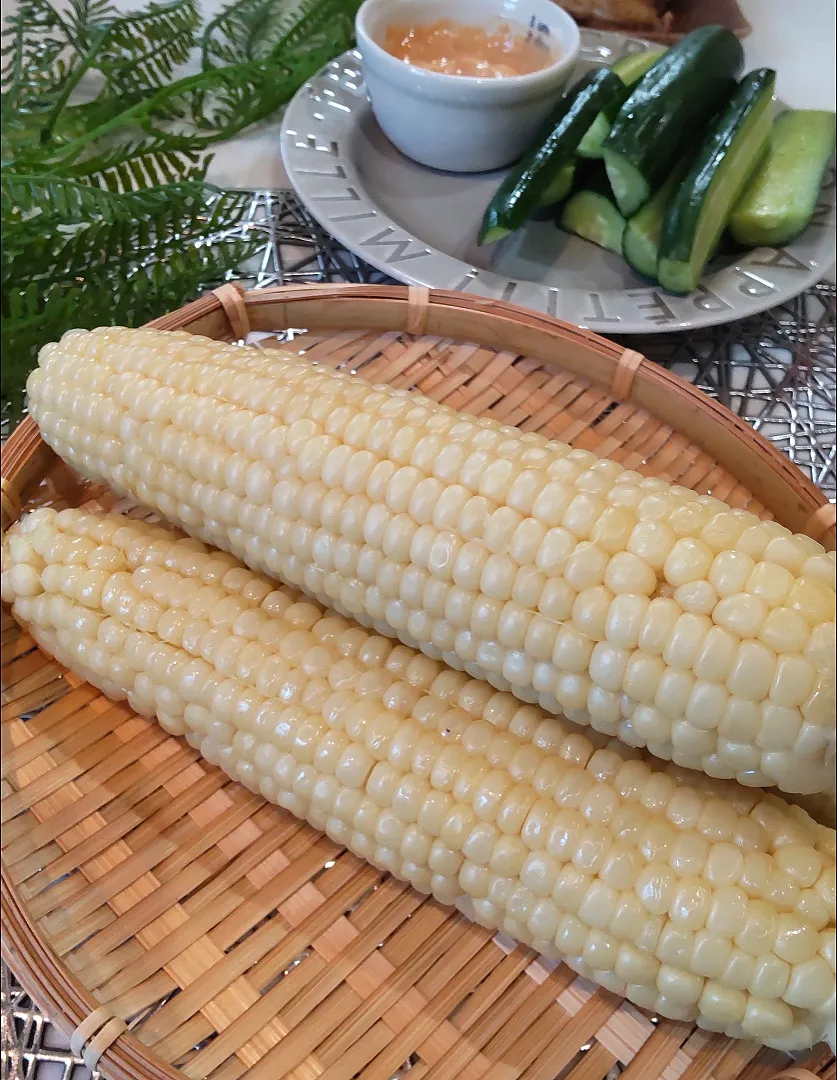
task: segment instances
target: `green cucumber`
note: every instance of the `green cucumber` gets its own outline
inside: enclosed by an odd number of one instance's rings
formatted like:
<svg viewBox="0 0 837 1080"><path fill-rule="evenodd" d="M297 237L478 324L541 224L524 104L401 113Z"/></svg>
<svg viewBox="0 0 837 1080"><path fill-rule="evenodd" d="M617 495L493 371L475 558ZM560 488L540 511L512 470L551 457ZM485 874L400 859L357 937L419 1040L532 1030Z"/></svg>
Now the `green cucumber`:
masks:
<svg viewBox="0 0 837 1080"><path fill-rule="evenodd" d="M597 191L587 189L574 193L564 205L559 225L566 231L570 232L603 248L621 254L625 221L612 199Z"/></svg>
<svg viewBox="0 0 837 1080"><path fill-rule="evenodd" d="M610 70L619 77L626 87L625 99L627 98L629 89L642 78L663 54L665 50L645 50L647 51L632 54L615 63ZM602 144L610 131L613 118L602 111L596 118L579 145L578 152L580 157L591 159L602 159Z"/></svg>
<svg viewBox="0 0 837 1080"><path fill-rule="evenodd" d="M765 154L772 123L772 102L776 73L770 69L756 69L741 80L728 104L713 125L667 210L661 236L657 278L664 289L685 295L696 288L708 260L717 246L734 206Z"/></svg>
<svg viewBox="0 0 837 1080"><path fill-rule="evenodd" d="M732 32L721 27L707 25L689 33L660 58L634 88L620 109L601 148L611 185L619 207L625 217L633 215L659 186L688 147L701 137L712 118L730 97L743 61L743 51L740 43Z"/></svg>
<svg viewBox="0 0 837 1080"><path fill-rule="evenodd" d="M550 117L547 136L510 171L496 192L485 212L478 235L479 245L492 243L518 229L543 203L562 168L574 159L579 142L598 113L607 108L624 90L621 80L608 69L598 69L588 73L563 96Z"/></svg>
<svg viewBox="0 0 837 1080"><path fill-rule="evenodd" d="M686 166L682 165L671 174L665 182L645 204L627 221L623 239L622 253L630 266L648 278L656 279L660 240L667 209L686 173Z"/></svg>
<svg viewBox="0 0 837 1080"><path fill-rule="evenodd" d="M835 150L835 113L816 110L786 110L774 120L767 156L762 166L749 183L733 210L728 227L734 241L749 247L784 245L805 230L813 215L825 170Z"/></svg>
<svg viewBox="0 0 837 1080"><path fill-rule="evenodd" d="M558 169L538 204L539 208L545 208L563 201L572 189L576 167L575 158L562 164Z"/></svg>

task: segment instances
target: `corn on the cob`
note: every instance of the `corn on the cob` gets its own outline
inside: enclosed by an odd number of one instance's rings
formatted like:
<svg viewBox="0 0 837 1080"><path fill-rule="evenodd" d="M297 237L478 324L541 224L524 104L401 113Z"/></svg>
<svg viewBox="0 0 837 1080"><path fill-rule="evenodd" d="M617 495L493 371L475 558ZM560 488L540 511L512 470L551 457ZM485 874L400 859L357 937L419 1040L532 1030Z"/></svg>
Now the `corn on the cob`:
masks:
<svg viewBox="0 0 837 1080"><path fill-rule="evenodd" d="M783 1048L803 1047L835 1034L835 833L772 795L701 777L690 787L685 770L649 766L627 748L598 748L564 723L313 604L194 541L119 516L39 509L10 531L3 543L2 595L41 645L88 680L185 738L229 775L292 811L359 855L549 956L564 958L577 972L664 1015Z"/></svg>
<svg viewBox="0 0 837 1080"><path fill-rule="evenodd" d="M230 346L184 333L107 329L72 332L44 350L28 385L30 408L47 442L77 470L145 503L182 528L366 624L528 701L683 766L755 786L775 785L787 792L833 791L835 732L835 558L814 541L747 513L539 436L464 415L425 399L276 354Z"/></svg>

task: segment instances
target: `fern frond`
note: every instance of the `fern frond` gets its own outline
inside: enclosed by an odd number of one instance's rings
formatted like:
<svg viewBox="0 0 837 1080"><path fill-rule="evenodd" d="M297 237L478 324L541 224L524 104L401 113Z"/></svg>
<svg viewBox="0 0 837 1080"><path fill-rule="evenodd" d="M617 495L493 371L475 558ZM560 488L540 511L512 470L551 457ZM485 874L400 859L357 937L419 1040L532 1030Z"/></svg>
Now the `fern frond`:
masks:
<svg viewBox="0 0 837 1080"><path fill-rule="evenodd" d="M2 348L4 360L0 373L3 402L13 399L20 392L22 383L35 358L35 352L39 345L51 338L42 336L42 329L49 326L71 325L76 294L82 290L64 290L56 289L45 292L34 282L8 291L3 295Z"/></svg>
<svg viewBox="0 0 837 1080"><path fill-rule="evenodd" d="M287 18L282 6L274 0L236 0L221 11L207 26L201 40L202 67L204 71L218 66L245 63L257 57L260 43L272 39Z"/></svg>
<svg viewBox="0 0 837 1080"><path fill-rule="evenodd" d="M115 192L138 191L149 186L186 181L199 181L204 178L209 160L196 150L190 149L195 143L194 139L162 138L151 137L144 139L121 143L65 167L60 171L68 178Z"/></svg>
<svg viewBox="0 0 837 1080"><path fill-rule="evenodd" d="M13 14L5 19L4 38L6 42L0 52L2 60L2 74L0 80L3 125L13 124L18 130L33 126L32 111L36 116L45 114L59 93L68 69L67 62L60 57L69 44L67 27L58 13L47 0L22 0Z"/></svg>
<svg viewBox="0 0 837 1080"><path fill-rule="evenodd" d="M84 279L98 267L124 267L152 260L165 259L186 245L211 238L223 227L231 227L238 223L249 202L248 194L234 192L218 195L212 204L208 204L204 192L197 188L154 207L154 212L132 218L124 215L73 226L52 224L40 233L30 232L30 241L13 252L13 262L3 259L4 288L13 285L21 266L25 266L28 279L40 282L45 287L57 282Z"/></svg>
<svg viewBox="0 0 837 1080"><path fill-rule="evenodd" d="M303 83L317 73L335 54L346 49L351 40L351 27L336 21L314 39L289 53L229 68L218 68L206 73L206 78L214 77L208 88L195 94L194 122L199 132L212 142L230 138L245 128L271 115L284 105Z"/></svg>
<svg viewBox="0 0 837 1080"><path fill-rule="evenodd" d="M231 212L241 193L223 193L208 185L192 181L166 183L130 192L119 192L64 177L51 177L47 174L9 174L0 178L0 203L4 225L25 221L42 230L54 222L66 225L99 221L109 223L119 220L134 220L141 216L157 213L169 205L195 201L202 205L211 206L213 215L217 219L216 204L220 204ZM37 207L37 213L22 216L20 207Z"/></svg>
<svg viewBox="0 0 837 1080"><path fill-rule="evenodd" d="M84 52L89 45L91 33L107 24L111 23L117 16L117 9L107 0L70 0L66 16L70 39L79 52Z"/></svg>
<svg viewBox="0 0 837 1080"><path fill-rule="evenodd" d="M201 288L220 283L226 275L253 254L254 246L246 241L237 241L181 247L154 265L117 268L107 265L93 269L83 283L60 281L46 287L39 281L3 292L2 342L3 362L0 393L14 419L21 412L23 387L28 373L36 362L37 350L46 342L58 339L69 326L90 329L105 322L136 327L165 311L175 309L196 295Z"/></svg>
<svg viewBox="0 0 837 1080"><path fill-rule="evenodd" d="M117 19L110 23L105 40L94 65L107 79L107 92L122 96L156 90L165 85L171 78L176 66L187 62L192 47L196 44L200 18L197 0L173 0L165 4L153 3L144 11Z"/></svg>
<svg viewBox="0 0 837 1080"><path fill-rule="evenodd" d="M202 66L205 71L221 65L239 64L271 56L276 57L285 50L305 44L323 28L340 24L351 28L360 0L300 0L296 4L266 0L235 0L208 24L201 41Z"/></svg>

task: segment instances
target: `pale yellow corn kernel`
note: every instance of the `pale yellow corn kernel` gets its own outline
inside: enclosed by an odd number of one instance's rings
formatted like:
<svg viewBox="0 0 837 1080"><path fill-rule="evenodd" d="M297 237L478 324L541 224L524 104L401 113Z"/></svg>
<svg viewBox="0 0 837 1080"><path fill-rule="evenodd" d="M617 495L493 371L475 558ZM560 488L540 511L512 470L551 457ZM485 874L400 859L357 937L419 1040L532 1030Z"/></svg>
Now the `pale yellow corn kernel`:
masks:
<svg viewBox="0 0 837 1080"><path fill-rule="evenodd" d="M657 957L663 963L672 964L673 967L685 970L691 968L691 959L694 948L694 934L689 930L671 924L663 929L657 944Z"/></svg>
<svg viewBox="0 0 837 1080"><path fill-rule="evenodd" d="M718 553L733 548L746 527L750 517L740 511L731 511L723 510L711 516L699 535L700 539L712 549L713 553Z"/></svg>
<svg viewBox="0 0 837 1080"><path fill-rule="evenodd" d="M609 553L613 555L626 550L627 543L632 531L636 524L636 518L627 507L616 505L611 505L606 507L600 516L591 532L591 539Z"/></svg>
<svg viewBox="0 0 837 1080"><path fill-rule="evenodd" d="M806 619L812 627L822 623L833 623L835 616L835 593L820 580L806 577L799 577L794 583L785 601L786 605Z"/></svg>
<svg viewBox="0 0 837 1080"><path fill-rule="evenodd" d="M720 601L713 612L713 620L716 625L743 638L757 637L768 612L768 608L763 599L748 592L743 592L728 596Z"/></svg>
<svg viewBox="0 0 837 1080"><path fill-rule="evenodd" d="M765 549L764 558L768 561L786 568L795 573L800 573L806 557L806 545L788 533L785 529L782 534L771 538Z"/></svg>
<svg viewBox="0 0 837 1080"><path fill-rule="evenodd" d="M654 704L657 709L673 721L679 716L684 716L695 687L695 681L690 672L667 667L661 676L654 699Z"/></svg>
<svg viewBox="0 0 837 1080"><path fill-rule="evenodd" d="M629 551L620 551L611 555L604 576L604 583L614 595L630 594L651 596L657 588L658 583L656 574L649 564Z"/></svg>
<svg viewBox="0 0 837 1080"><path fill-rule="evenodd" d="M669 642L682 612L678 605L669 598L660 597L652 600L648 608L645 621L639 636L638 646L644 652L655 654L662 654Z"/></svg>
<svg viewBox="0 0 837 1080"><path fill-rule="evenodd" d="M725 550L716 555L708 574L707 579L722 598L744 592L746 584L755 565L753 561L746 552L739 550Z"/></svg>
<svg viewBox="0 0 837 1080"><path fill-rule="evenodd" d="M727 1025L739 1024L743 1020L747 1005L747 997L742 991L724 987L720 982L712 978L707 978L698 1005L701 1016L712 1022Z"/></svg>
<svg viewBox="0 0 837 1080"><path fill-rule="evenodd" d="M789 914L780 914L778 918L773 951L778 957L792 964L797 964L807 962L815 955L819 942L819 935L810 925L797 916Z"/></svg>
<svg viewBox="0 0 837 1080"><path fill-rule="evenodd" d="M820 578L825 583L829 585L832 590L837 591L837 559L834 552L822 552L818 551L809 555L802 567L803 576Z"/></svg>
<svg viewBox="0 0 837 1080"><path fill-rule="evenodd" d="M729 939L723 936L700 928L694 935L694 943L691 955L688 959L686 965L697 974L709 979L721 979L729 961L731 946Z"/></svg>
<svg viewBox="0 0 837 1080"><path fill-rule="evenodd" d="M833 970L821 956L816 956L806 962L795 964L791 969L789 979L781 995L787 1004L796 1008L818 1012L824 1011L823 1004L828 1003L833 994Z"/></svg>
<svg viewBox="0 0 837 1080"><path fill-rule="evenodd" d="M738 637L717 625L713 625L704 637L692 668L696 678L710 682L721 683L725 681L731 669L739 641Z"/></svg>
<svg viewBox="0 0 837 1080"><path fill-rule="evenodd" d="M582 541L575 548L567 559L563 569L563 575L565 580L574 590L578 591L602 584L604 580L609 561L607 553L592 542Z"/></svg>
<svg viewBox="0 0 837 1080"><path fill-rule="evenodd" d="M629 552L642 559L655 571L662 571L666 559L677 539L676 535L670 526L663 521L652 519L646 519L638 522L632 531L628 541L627 548Z"/></svg>
<svg viewBox="0 0 837 1080"><path fill-rule="evenodd" d="M719 600L719 595L712 585L705 580L686 583L676 588L672 597L684 612L700 615L710 616L714 610Z"/></svg>
<svg viewBox="0 0 837 1080"><path fill-rule="evenodd" d="M803 617L789 608L777 607L769 612L759 628L758 637L766 645L780 653L804 653L808 644L810 633L810 627Z"/></svg>
<svg viewBox="0 0 837 1080"><path fill-rule="evenodd" d="M739 646L729 675L726 681L726 686L731 693L747 700L758 701L762 700L768 695L776 673L777 661L776 653L755 641L744 641Z"/></svg>
<svg viewBox="0 0 837 1080"><path fill-rule="evenodd" d="M664 963L657 974L656 985L662 996L673 1003L684 1006L693 1006L699 1000L704 988L704 978L694 973L685 971Z"/></svg>
<svg viewBox="0 0 837 1080"><path fill-rule="evenodd" d="M707 575L713 562L713 553L710 547L700 540L685 537L676 541L667 556L663 568L663 574L667 582L676 588L683 585L706 580Z"/></svg>
<svg viewBox="0 0 837 1080"><path fill-rule="evenodd" d="M795 581L794 575L788 570L772 561L762 561L755 565L744 587L745 591L762 599L768 607L773 608L782 605L789 593Z"/></svg>
<svg viewBox="0 0 837 1080"><path fill-rule="evenodd" d="M742 1029L747 1036L760 1039L768 1039L781 1037L791 1029L793 1022L793 1014L789 1006L780 1001L770 1000L763 1000L750 996L741 1025Z"/></svg>

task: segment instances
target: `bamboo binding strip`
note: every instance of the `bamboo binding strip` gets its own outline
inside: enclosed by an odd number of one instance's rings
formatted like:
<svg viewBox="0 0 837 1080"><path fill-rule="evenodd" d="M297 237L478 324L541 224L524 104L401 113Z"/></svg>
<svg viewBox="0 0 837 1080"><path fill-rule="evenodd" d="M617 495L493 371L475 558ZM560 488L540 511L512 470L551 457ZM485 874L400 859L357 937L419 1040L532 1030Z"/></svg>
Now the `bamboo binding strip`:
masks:
<svg viewBox="0 0 837 1080"><path fill-rule="evenodd" d="M664 1020L658 1023L611 995L491 933L340 850L331 841L240 787L158 726L107 700L38 651L4 608L2 619L2 951L27 988L68 1035L88 1066L115 1080L281 1080L388 1080L397 1074L413 1080L611 1080L619 1066L622 1080L836 1080L834 1059L820 1047L795 1064L782 1055ZM278 344L270 332L307 326L287 344L313 361L354 370L371 381L416 388L437 400L612 456L633 468L698 488L834 543L834 508L775 448L694 388L613 342L499 302L417 288L360 286L296 287L246 294L226 286L153 324L231 340L256 332L265 348ZM26 506L82 504L141 516L142 512L101 489L86 488L54 457L28 419L11 436L2 459L3 528Z"/></svg>

